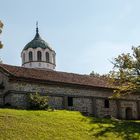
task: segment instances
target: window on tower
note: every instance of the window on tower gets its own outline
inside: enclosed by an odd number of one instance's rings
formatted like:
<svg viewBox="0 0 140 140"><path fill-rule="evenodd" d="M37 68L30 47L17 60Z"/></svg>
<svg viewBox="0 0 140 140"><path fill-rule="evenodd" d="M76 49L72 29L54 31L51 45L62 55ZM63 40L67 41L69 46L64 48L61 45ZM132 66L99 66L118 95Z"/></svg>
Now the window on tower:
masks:
<svg viewBox="0 0 140 140"><path fill-rule="evenodd" d="M25 53L23 53L23 64L25 61Z"/></svg>
<svg viewBox="0 0 140 140"><path fill-rule="evenodd" d="M49 54L50 53L46 52L46 62L49 62Z"/></svg>
<svg viewBox="0 0 140 140"><path fill-rule="evenodd" d="M37 60L40 61L42 60L42 55L41 51L38 51L37 54Z"/></svg>
<svg viewBox="0 0 140 140"><path fill-rule="evenodd" d="M52 61L53 59L53 64L55 64L55 54L53 54Z"/></svg>
<svg viewBox="0 0 140 140"><path fill-rule="evenodd" d="M31 50L29 53L29 61L32 61L33 60L33 56Z"/></svg>

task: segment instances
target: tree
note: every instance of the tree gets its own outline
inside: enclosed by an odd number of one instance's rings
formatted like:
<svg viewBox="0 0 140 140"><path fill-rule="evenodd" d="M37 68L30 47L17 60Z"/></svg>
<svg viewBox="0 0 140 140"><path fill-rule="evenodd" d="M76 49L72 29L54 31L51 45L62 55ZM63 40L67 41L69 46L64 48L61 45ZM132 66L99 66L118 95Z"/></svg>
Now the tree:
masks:
<svg viewBox="0 0 140 140"><path fill-rule="evenodd" d="M92 71L89 75L91 76L100 78L101 77L108 78L109 76L109 74L100 74L96 72Z"/></svg>
<svg viewBox="0 0 140 140"><path fill-rule="evenodd" d="M35 94L29 94L29 102L30 106L29 104L29 109L38 110L47 110L49 106L48 103L48 96L42 96L38 93L33 93Z"/></svg>
<svg viewBox="0 0 140 140"><path fill-rule="evenodd" d="M131 55L130 53L124 54L124 53L115 58L113 62L112 62L114 66L113 70L110 73L111 82L114 86L115 85L114 95L118 97L119 96L133 93L140 92L140 46L136 47L132 47L133 54Z"/></svg>
<svg viewBox="0 0 140 140"><path fill-rule="evenodd" d="M3 24L1 20L0 21L0 35L2 32ZM0 42L0 50L3 46L3 45L1 41Z"/></svg>
<svg viewBox="0 0 140 140"><path fill-rule="evenodd" d="M100 77L101 75L100 74L93 71L90 73L90 76Z"/></svg>

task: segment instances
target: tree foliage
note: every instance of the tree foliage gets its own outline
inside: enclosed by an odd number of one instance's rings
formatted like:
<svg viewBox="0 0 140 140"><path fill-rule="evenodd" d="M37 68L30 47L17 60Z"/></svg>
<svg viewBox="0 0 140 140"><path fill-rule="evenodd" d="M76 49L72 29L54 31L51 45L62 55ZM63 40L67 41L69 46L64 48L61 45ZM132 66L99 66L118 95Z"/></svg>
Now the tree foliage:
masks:
<svg viewBox="0 0 140 140"><path fill-rule="evenodd" d="M29 109L38 110L44 110L48 109L48 96L42 96L38 93L33 93L35 94L29 94L29 105L30 103Z"/></svg>
<svg viewBox="0 0 140 140"><path fill-rule="evenodd" d="M108 78L109 76L109 74L100 74L94 71L93 71L88 75L95 77L100 77L98 78L102 77L106 78L104 77Z"/></svg>
<svg viewBox="0 0 140 140"><path fill-rule="evenodd" d="M0 35L2 32L3 24L1 20L0 21ZM0 50L3 46L3 45L1 41L0 42Z"/></svg>
<svg viewBox="0 0 140 140"><path fill-rule="evenodd" d="M113 70L110 73L111 80L114 85L115 83L116 89L115 91L114 89L115 96L125 95L128 94L138 92L140 92L140 46L136 47L132 47L133 54L131 55L130 53L124 54L124 53L115 58L113 62L112 62L114 66Z"/></svg>
<svg viewBox="0 0 140 140"><path fill-rule="evenodd" d="M90 76L100 77L101 75L100 74L93 71L90 73Z"/></svg>

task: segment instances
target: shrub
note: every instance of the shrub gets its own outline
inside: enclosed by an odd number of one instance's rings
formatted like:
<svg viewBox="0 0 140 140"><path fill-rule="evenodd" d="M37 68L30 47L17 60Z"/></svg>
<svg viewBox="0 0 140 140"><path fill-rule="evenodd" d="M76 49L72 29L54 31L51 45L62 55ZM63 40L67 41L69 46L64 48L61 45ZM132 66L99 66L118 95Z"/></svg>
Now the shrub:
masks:
<svg viewBox="0 0 140 140"><path fill-rule="evenodd" d="M32 93L34 94L29 94L29 109L38 110L47 110L49 106L48 105L48 96L42 96L38 93Z"/></svg>

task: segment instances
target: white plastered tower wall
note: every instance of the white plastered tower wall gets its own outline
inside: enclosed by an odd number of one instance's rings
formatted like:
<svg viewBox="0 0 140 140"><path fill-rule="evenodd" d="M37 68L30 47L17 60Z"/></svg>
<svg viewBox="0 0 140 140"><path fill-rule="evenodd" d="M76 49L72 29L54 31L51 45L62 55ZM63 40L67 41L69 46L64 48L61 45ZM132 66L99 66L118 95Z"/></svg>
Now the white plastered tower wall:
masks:
<svg viewBox="0 0 140 140"><path fill-rule="evenodd" d="M54 70L56 65L55 62L55 55L56 55L54 51L50 51L48 48L44 49L39 48L35 49L30 48L27 50L23 50L21 54L22 61L22 65L23 67L34 68L43 68L50 69ZM40 61L37 60L37 52L40 51L42 55L42 60ZM33 56L33 58L31 62L29 59L29 52L32 52ZM46 61L46 57L45 55L47 51L49 54L49 62ZM25 55L25 58L22 56Z"/></svg>
<svg viewBox="0 0 140 140"><path fill-rule="evenodd" d="M24 48L21 53L22 65L23 67L32 68L38 68L54 70L56 65L56 62L55 58L56 54L54 50L51 50L53 49L49 47L48 43L41 39L41 38L38 32L38 26L36 29L36 34L33 40L27 44ZM42 53L41 54L41 58L39 61L38 56L38 52ZM31 60L29 55L29 53L31 52L32 53ZM46 54L47 52L48 56L47 58Z"/></svg>

